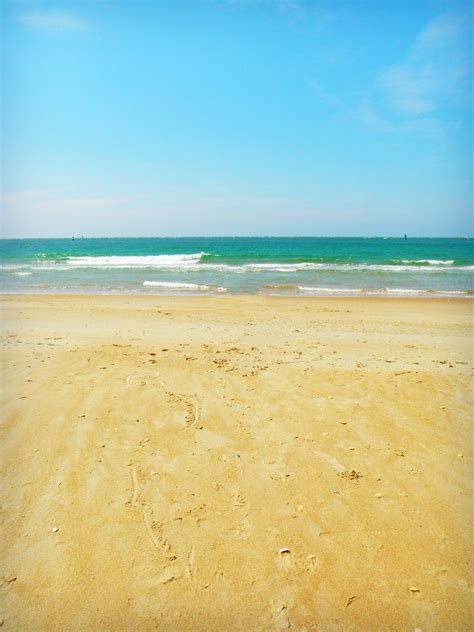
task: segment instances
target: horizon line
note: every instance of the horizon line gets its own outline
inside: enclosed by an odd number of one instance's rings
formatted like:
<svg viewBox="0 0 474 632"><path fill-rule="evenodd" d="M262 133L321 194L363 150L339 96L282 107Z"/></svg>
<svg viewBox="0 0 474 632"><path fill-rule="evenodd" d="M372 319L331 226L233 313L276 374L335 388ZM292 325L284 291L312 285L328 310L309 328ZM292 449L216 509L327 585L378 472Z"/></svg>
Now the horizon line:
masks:
<svg viewBox="0 0 474 632"><path fill-rule="evenodd" d="M411 235L406 234L386 235L381 234L375 235L157 235L147 236L143 235L113 236L90 236L80 235L36 237L0 237L0 241L23 240L35 240L62 239L70 241L80 241L84 239L350 239L354 238L361 239L401 239L405 240L414 239L458 239L467 240L474 239L474 235L456 235L446 236L424 235Z"/></svg>

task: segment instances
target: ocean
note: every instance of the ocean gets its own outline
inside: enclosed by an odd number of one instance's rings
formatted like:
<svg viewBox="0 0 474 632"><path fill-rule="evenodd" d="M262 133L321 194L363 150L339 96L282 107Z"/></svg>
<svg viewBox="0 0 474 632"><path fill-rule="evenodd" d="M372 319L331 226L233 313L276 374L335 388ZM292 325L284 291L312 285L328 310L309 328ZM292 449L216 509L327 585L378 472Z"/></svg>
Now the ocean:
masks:
<svg viewBox="0 0 474 632"><path fill-rule="evenodd" d="M2 293L56 293L177 294L262 294L317 296L401 296L424 297L438 296L469 297L473 295L474 256L471 239L401 238L239 237L231 238L101 238L0 240L1 288Z"/></svg>

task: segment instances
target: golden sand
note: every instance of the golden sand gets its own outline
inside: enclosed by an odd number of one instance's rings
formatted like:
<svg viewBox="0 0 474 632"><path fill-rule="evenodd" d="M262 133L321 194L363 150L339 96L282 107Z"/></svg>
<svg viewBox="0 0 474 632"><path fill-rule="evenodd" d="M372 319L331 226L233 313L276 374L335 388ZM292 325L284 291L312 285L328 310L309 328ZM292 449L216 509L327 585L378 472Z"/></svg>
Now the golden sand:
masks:
<svg viewBox="0 0 474 632"><path fill-rule="evenodd" d="M470 589L472 452L470 372L472 368L471 301L230 297L2 297L4 349L2 371L2 612L3 630L54 631L272 631L461 631L473 629Z"/></svg>

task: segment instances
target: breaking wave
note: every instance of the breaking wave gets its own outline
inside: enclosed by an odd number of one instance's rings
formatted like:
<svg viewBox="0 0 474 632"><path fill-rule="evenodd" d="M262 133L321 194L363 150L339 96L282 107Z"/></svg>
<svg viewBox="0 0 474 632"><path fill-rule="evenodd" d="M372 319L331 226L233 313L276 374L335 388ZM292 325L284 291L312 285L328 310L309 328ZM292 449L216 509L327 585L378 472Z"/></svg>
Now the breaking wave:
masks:
<svg viewBox="0 0 474 632"><path fill-rule="evenodd" d="M227 292L227 288L221 286L211 285L207 285L190 283L172 282L150 281L144 281L142 285L146 286L160 288L164 290L173 291L173 290L184 291L196 291L200 292L207 291L216 292L220 293Z"/></svg>
<svg viewBox="0 0 474 632"><path fill-rule="evenodd" d="M206 253L203 252L194 254L161 255L125 256L100 256L70 257L66 263L75 267L91 267L122 268L151 267L181 267L197 264Z"/></svg>
<svg viewBox="0 0 474 632"><path fill-rule="evenodd" d="M411 264L409 263L418 264L441 265L450 265L454 264L454 260L445 260L423 259L413 260L407 259L400 260L393 260L397 263L402 263Z"/></svg>

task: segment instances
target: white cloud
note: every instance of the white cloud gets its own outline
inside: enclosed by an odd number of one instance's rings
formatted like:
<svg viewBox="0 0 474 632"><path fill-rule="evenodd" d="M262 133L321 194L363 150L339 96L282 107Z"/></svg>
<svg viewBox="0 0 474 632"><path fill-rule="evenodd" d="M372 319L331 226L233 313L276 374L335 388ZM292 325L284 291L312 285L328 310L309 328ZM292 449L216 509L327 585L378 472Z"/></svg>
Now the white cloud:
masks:
<svg viewBox="0 0 474 632"><path fill-rule="evenodd" d="M413 45L412 52L422 54L430 50L445 48L456 44L469 30L469 16L465 14L452 14L439 16L431 20L421 32Z"/></svg>
<svg viewBox="0 0 474 632"><path fill-rule="evenodd" d="M68 11L42 10L36 10L25 13L20 16L20 21L26 26L30 28L45 30L54 32L77 31L85 30L88 26L87 21L72 12Z"/></svg>
<svg viewBox="0 0 474 632"><path fill-rule="evenodd" d="M472 106L471 95L472 65L469 42L470 24L467 14L459 12L437 17L429 21L413 41L397 64L381 69L370 86L361 86L351 103L341 98L337 93L329 91L315 79L311 80L310 84L319 101L332 109L335 115L351 121L355 121L376 132L386 134L414 134L439 141L443 140L447 132L456 128L455 115L447 109Z"/></svg>
<svg viewBox="0 0 474 632"><path fill-rule="evenodd" d="M383 115L372 101L367 100L357 107L348 111L348 115L353 119L361 123L366 127L376 132L388 134L414 134L420 137L430 138L433 140L441 141L445 135L445 130L438 119L432 117L422 116L410 116L400 119Z"/></svg>
<svg viewBox="0 0 474 632"><path fill-rule="evenodd" d="M436 17L430 21L420 33L408 51L406 57L398 64L385 69L379 76L377 84L382 90L387 103L398 113L410 115L422 115L450 105L468 104L469 80L472 70L472 63L469 57L469 49L465 37L468 33L467 17L463 14Z"/></svg>
<svg viewBox="0 0 474 632"><path fill-rule="evenodd" d="M440 78L435 70L429 64L418 67L404 66L393 66L387 70L379 77L378 84L384 91L388 99L394 107L403 113L416 114L423 114L437 109L436 95L440 88L439 83Z"/></svg>
<svg viewBox="0 0 474 632"><path fill-rule="evenodd" d="M378 132L389 133L397 131L396 125L387 120L379 113L371 102L366 101L351 111L349 111L349 115L356 120L361 122L367 127L372 129Z"/></svg>

